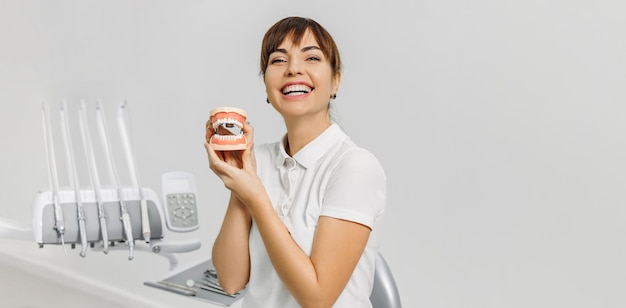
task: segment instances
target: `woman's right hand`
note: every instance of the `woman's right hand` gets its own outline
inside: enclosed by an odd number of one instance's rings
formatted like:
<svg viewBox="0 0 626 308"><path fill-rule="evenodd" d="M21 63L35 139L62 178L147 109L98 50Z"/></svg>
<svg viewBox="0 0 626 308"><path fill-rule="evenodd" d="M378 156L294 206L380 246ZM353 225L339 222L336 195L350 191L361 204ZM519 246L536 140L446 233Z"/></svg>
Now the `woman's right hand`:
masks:
<svg viewBox="0 0 626 308"><path fill-rule="evenodd" d="M224 185L236 195L243 203L247 204L246 200L265 190L256 172L256 160L254 154L254 147L253 140L254 128L247 122L243 124L243 133L247 141L247 146L244 150L226 151L221 151L215 150L209 141L213 134L213 129L207 129L206 136L205 148L207 152L210 169L223 181Z"/></svg>

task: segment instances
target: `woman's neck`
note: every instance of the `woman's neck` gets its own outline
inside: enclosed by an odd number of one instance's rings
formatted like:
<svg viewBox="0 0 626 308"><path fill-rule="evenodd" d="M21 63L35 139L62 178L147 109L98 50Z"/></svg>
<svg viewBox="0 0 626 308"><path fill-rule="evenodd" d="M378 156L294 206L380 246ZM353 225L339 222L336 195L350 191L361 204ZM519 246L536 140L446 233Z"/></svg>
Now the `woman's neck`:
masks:
<svg viewBox="0 0 626 308"><path fill-rule="evenodd" d="M305 146L325 131L332 124L328 118L326 121L315 121L311 122L301 121L295 121L292 123L286 123L287 127L287 135L285 149L290 156L294 155Z"/></svg>

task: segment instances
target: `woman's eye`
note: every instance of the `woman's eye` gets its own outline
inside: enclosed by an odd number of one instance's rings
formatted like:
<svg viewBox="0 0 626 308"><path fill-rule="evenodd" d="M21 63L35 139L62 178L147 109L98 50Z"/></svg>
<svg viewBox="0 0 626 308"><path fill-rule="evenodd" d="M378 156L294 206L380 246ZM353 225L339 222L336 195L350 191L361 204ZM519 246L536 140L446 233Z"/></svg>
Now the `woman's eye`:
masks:
<svg viewBox="0 0 626 308"><path fill-rule="evenodd" d="M286 62L287 61L281 58L274 58L276 59L272 59L270 62L271 64L282 63Z"/></svg>
<svg viewBox="0 0 626 308"><path fill-rule="evenodd" d="M309 61L321 61L321 58L317 56L311 56L306 59Z"/></svg>

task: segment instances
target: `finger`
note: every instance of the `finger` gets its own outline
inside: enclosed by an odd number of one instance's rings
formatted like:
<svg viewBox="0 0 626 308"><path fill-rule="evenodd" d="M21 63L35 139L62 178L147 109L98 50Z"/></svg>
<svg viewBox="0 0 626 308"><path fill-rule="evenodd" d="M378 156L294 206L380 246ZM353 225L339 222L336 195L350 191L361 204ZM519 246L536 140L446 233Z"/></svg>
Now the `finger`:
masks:
<svg viewBox="0 0 626 308"><path fill-rule="evenodd" d="M210 142L210 140L214 133L214 131L212 128L210 120L207 120L206 124L205 125L205 138L206 142Z"/></svg>
<svg viewBox="0 0 626 308"><path fill-rule="evenodd" d="M209 166L216 174L221 175L229 174L232 172L232 168L241 169L243 165L241 158L241 151L219 151L214 149L213 145L209 143L205 143L205 147L207 151L209 158Z"/></svg>
<svg viewBox="0 0 626 308"><path fill-rule="evenodd" d="M212 170L214 165L223 160L223 157L220 157L220 154L217 153L208 142L205 142L204 144L207 154L209 162L209 164Z"/></svg>
<svg viewBox="0 0 626 308"><path fill-rule="evenodd" d="M249 122L244 122L243 125L242 129L247 142L249 146L253 144L254 129L250 124Z"/></svg>
<svg viewBox="0 0 626 308"><path fill-rule="evenodd" d="M256 161L254 155L254 149L251 147L249 147L242 151L241 158L241 169L243 169L247 171L248 172L256 173Z"/></svg>

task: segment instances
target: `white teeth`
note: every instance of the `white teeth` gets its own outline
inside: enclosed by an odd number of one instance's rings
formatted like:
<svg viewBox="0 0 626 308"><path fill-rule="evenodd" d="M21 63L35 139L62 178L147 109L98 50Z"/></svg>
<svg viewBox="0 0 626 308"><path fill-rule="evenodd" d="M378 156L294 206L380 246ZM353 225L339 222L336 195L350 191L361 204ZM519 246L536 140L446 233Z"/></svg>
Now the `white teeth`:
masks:
<svg viewBox="0 0 626 308"><path fill-rule="evenodd" d="M220 118L213 122L213 128L214 130L218 128L220 126L226 124L233 124L239 127L243 127L243 124L237 120L236 119L228 118Z"/></svg>
<svg viewBox="0 0 626 308"><path fill-rule="evenodd" d="M303 93L308 93L312 90L309 86L302 84L297 84L295 85L290 85L282 89L282 93L286 95L297 95Z"/></svg>
<svg viewBox="0 0 626 308"><path fill-rule="evenodd" d="M239 140L244 138L244 135L220 135L216 134L212 137L221 140L232 141Z"/></svg>

